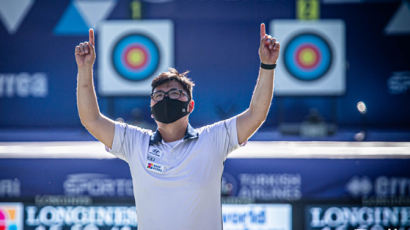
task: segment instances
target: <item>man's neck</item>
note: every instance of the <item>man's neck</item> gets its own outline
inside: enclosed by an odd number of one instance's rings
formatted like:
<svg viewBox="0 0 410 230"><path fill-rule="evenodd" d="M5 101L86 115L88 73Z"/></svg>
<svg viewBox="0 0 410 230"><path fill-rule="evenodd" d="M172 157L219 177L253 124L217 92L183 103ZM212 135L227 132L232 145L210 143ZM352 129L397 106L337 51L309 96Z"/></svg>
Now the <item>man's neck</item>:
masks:
<svg viewBox="0 0 410 230"><path fill-rule="evenodd" d="M169 124L163 124L165 123L158 124L158 131L160 132L162 139L166 142L172 142L183 138L185 135L187 128L188 124L188 120L187 118L183 118Z"/></svg>

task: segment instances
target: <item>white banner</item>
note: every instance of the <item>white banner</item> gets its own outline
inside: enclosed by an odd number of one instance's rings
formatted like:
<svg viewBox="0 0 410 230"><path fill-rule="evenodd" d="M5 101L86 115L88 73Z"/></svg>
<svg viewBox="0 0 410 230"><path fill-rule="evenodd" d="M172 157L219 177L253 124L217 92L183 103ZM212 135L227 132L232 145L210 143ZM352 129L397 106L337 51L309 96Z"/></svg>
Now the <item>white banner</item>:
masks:
<svg viewBox="0 0 410 230"><path fill-rule="evenodd" d="M291 230L292 228L291 224L292 218L291 205L287 204L222 204L222 212L223 224L224 230L245 230L243 229L252 230Z"/></svg>

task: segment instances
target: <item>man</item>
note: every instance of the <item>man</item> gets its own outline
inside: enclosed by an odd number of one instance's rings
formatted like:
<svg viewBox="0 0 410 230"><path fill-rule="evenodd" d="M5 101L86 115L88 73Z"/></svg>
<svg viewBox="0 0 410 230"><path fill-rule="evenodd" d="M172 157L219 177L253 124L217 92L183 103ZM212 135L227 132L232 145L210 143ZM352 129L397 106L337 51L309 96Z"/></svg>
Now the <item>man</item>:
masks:
<svg viewBox="0 0 410 230"><path fill-rule="evenodd" d="M260 25L260 41L259 54L261 65L257 82L249 108L239 115L217 123L197 129L190 127L188 118L195 105L192 96L193 83L186 77L186 73L180 74L174 68L159 75L152 81L151 108L151 113L158 127L155 133L137 127L115 122L100 113L95 94L93 80L93 65L96 57L95 52L94 31L90 28L89 35L89 42L80 43L75 49L75 56L78 68L77 85L77 104L80 118L82 123L91 134L107 146L108 150L120 158L128 162L133 182L134 194L138 215L138 228L142 230L156 229L161 230L188 230L199 229L208 230L222 229L221 206L220 200L221 192L221 178L223 170L223 165L228 153L246 142L265 120L271 103L273 92L274 69L279 55L280 45L275 39L265 33L265 24Z"/></svg>

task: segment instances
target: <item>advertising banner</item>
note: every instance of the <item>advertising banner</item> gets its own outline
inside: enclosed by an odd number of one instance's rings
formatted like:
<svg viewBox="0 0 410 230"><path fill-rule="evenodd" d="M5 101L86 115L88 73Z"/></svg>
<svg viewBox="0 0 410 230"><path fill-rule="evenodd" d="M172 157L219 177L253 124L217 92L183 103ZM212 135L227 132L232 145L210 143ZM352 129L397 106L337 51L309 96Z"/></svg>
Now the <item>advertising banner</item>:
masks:
<svg viewBox="0 0 410 230"><path fill-rule="evenodd" d="M382 206L372 207L361 206L341 205L317 205L315 206L309 206L305 209L306 223L305 229L308 230L373 230L406 230L410 228L410 206L402 207L397 206L391 207Z"/></svg>
<svg viewBox="0 0 410 230"><path fill-rule="evenodd" d="M316 199L323 200L342 199L346 200L377 199L402 199L410 197L410 171L406 169L410 163L410 159L248 159L235 158L226 160L222 181L222 196L226 198L241 198L260 202L283 201L292 201ZM1 159L0 164L2 171L0 175L0 198L31 197L44 194L53 195L85 196L98 197L133 197L132 183L128 165L120 159L107 159L101 160L89 159Z"/></svg>
<svg viewBox="0 0 410 230"><path fill-rule="evenodd" d="M225 163L221 189L224 229L285 230L291 229L324 230L350 230L357 229L380 230L395 229L408 230L410 211L410 173L407 169L410 159L252 159L228 158ZM24 222L24 228L34 230L135 230L137 225L132 184L128 165L124 161L116 159L3 159L0 162L0 218L5 230L17 230Z"/></svg>
<svg viewBox="0 0 410 230"><path fill-rule="evenodd" d="M49 204L19 203L0 203L0 228L3 230L101 230L136 230L138 223L137 210L131 201L126 204L110 204L94 202L95 204L73 205L50 204L57 201L57 203L62 202L67 199L61 196L60 197L48 198ZM292 219L291 216L292 212L291 205L287 204L222 204L222 217L225 230L291 230ZM72 199L71 202L81 202L81 199ZM41 199L36 199L36 201L41 201Z"/></svg>
<svg viewBox="0 0 410 230"><path fill-rule="evenodd" d="M222 219L223 217L224 230L240 230L244 229L253 230L292 230L291 224L292 218L291 219L292 212L291 205L285 204L246 204L248 205L240 204L223 204L222 207Z"/></svg>
<svg viewBox="0 0 410 230"><path fill-rule="evenodd" d="M224 173L222 179L222 194L226 197L237 197L247 199L252 199L258 201L292 201L318 199L321 200L338 200L342 199L346 200L377 199L401 199L410 197L410 171L406 169L410 163L410 159L230 159L226 161Z"/></svg>
<svg viewBox="0 0 410 230"><path fill-rule="evenodd" d="M24 229L27 230L126 230L137 229L137 214L135 206L131 204L132 205L122 206L117 205L115 206L108 205L92 206L57 206L53 205L43 206L25 205L25 222Z"/></svg>
<svg viewBox="0 0 410 230"><path fill-rule="evenodd" d="M3 230L19 230L23 229L23 207L22 203L16 203L18 202L14 203L0 203L0 229Z"/></svg>

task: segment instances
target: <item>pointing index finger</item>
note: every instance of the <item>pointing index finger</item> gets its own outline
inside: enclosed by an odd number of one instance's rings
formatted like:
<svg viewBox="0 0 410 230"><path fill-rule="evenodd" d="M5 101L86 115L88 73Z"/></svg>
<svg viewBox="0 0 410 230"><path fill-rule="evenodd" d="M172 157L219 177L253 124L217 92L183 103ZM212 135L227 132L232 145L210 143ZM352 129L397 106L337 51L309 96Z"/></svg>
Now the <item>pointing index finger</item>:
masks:
<svg viewBox="0 0 410 230"><path fill-rule="evenodd" d="M94 47L95 43L94 34L94 31L91 27L89 30L89 41Z"/></svg>
<svg viewBox="0 0 410 230"><path fill-rule="evenodd" d="M260 28L260 35L261 39L263 39L266 33L265 26L265 24L263 23L261 23Z"/></svg>

